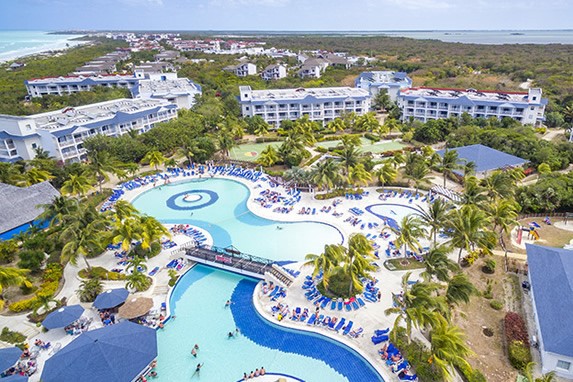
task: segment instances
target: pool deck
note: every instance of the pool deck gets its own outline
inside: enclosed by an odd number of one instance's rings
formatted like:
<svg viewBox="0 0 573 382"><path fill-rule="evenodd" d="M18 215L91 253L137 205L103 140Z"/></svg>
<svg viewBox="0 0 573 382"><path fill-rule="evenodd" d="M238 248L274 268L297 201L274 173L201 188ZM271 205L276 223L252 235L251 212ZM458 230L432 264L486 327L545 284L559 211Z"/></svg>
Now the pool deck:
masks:
<svg viewBox="0 0 573 382"><path fill-rule="evenodd" d="M308 193L301 194L301 199L288 214L273 212L274 208L264 208L259 203L254 201L261 191L268 188L268 183L254 182L238 177L217 175L217 178L229 179L242 183L250 189L250 195L246 205L252 212L261 217L282 222L313 221L320 222L334 226L342 233L346 241L349 235L356 232L378 234L381 228L360 230L360 226L353 226L343 221L352 214L347 209L357 207L364 210L367 206L384 203L393 203L418 208L425 208L426 204L418 200L408 203L402 198L390 198L384 202L378 199L378 194L374 188L365 188L370 194L360 200L348 200L341 198L343 202L328 214L318 211L324 206L331 206L333 199L322 201L314 199L314 194ZM384 316L384 310L392 305L391 294L400 292L400 279L405 272L389 272L381 263L385 260L381 257L379 270L373 275L381 281L377 286L381 288L382 296L380 303L367 303L366 307L356 311L340 313L339 317L343 316L354 321L357 328L363 326L365 335L356 339L351 339L323 329L292 322L280 322L279 324L299 329L315 331L333 338L350 346L360 352L384 377L386 381L398 380L382 363L376 353L377 348L370 343L370 337L374 329L380 329L393 326L394 317ZM170 238L179 245L161 253L147 261L148 271L158 266L159 270L152 278L154 284L146 291L135 295L154 298L154 310L158 311L162 303L167 300L170 289L168 285L169 278L166 265L169 261L182 257L180 248L190 242L190 238L179 233ZM54 329L42 334L41 329L28 321L25 314L8 316L0 316L0 325L19 331L26 335L32 345L35 338L64 347L76 337L64 334L63 329ZM69 305L80 303L76 291L79 287L82 280L78 277L78 271L86 266L81 258L77 265L67 264L64 270L65 283L56 298L66 297ZM306 301L301 286L305 275L312 271L308 268L303 268L301 274L290 288L285 302L290 306L310 307L310 303ZM107 251L100 256L88 260L91 266L101 266L108 269L119 267L112 251ZM262 315L277 323L268 312L272 304L264 297L260 298L256 294L255 305ZM94 319L89 329L97 328L102 326L96 311L90 303L81 303L85 309L84 316ZM50 357L50 350L41 351L37 361L38 371L29 378L31 382L39 381L44 363ZM122 198L130 202L140 194L152 188L152 183L126 192ZM104 289L124 287L125 281L103 281ZM303 207L316 208L316 214L302 215L296 213ZM372 222L381 220L366 211L361 218ZM188 181L198 177L181 177L171 177L171 182ZM286 190L282 187L274 187L269 189L286 194ZM392 235L388 240L379 240L382 251L385 247L383 243L393 239ZM274 381L279 378L272 379L257 377L257 381ZM331 214L335 210L344 214L337 218ZM212 238L206 232L207 244L212 244ZM415 280L419 275L419 271L414 271L411 279ZM189 263L180 271L181 275L189 269ZM289 268L298 265L292 264Z"/></svg>

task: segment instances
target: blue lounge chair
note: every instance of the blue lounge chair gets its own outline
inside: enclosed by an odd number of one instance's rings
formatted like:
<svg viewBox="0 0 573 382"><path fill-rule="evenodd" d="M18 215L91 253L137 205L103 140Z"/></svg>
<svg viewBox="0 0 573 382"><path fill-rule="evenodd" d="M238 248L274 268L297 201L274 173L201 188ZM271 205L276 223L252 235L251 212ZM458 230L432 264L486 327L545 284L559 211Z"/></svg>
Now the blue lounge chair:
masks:
<svg viewBox="0 0 573 382"><path fill-rule="evenodd" d="M325 298L321 305L321 308L324 309L331 300L330 298Z"/></svg>
<svg viewBox="0 0 573 382"><path fill-rule="evenodd" d="M342 318L338 323L336 326L334 330L338 332L344 325L345 323L345 318Z"/></svg>
<svg viewBox="0 0 573 382"><path fill-rule="evenodd" d="M275 296L275 295L279 290L280 289L279 286L275 286L275 287L271 293L270 292L269 297L271 297L271 298Z"/></svg>
<svg viewBox="0 0 573 382"><path fill-rule="evenodd" d="M332 310L336 310L336 306L337 302L334 300L330 302L332 303L331 304L330 309Z"/></svg>
<svg viewBox="0 0 573 382"><path fill-rule="evenodd" d="M413 374L415 375L402 375L404 376L400 377L400 380L409 381L416 381L417 379L417 374Z"/></svg>
<svg viewBox="0 0 573 382"><path fill-rule="evenodd" d="M345 307L346 311L350 311L352 310L351 305L352 304L349 303L345 304Z"/></svg>
<svg viewBox="0 0 573 382"><path fill-rule="evenodd" d="M387 329L381 330L375 330L375 336L377 336L386 335L390 330L388 327Z"/></svg>
<svg viewBox="0 0 573 382"><path fill-rule="evenodd" d="M348 325L347 325L342 334L344 335L348 335L348 334L352 328L353 324L353 321L349 321Z"/></svg>
<svg viewBox="0 0 573 382"><path fill-rule="evenodd" d="M339 301L338 304L338 311L342 311L343 306L343 302L341 301Z"/></svg>
<svg viewBox="0 0 573 382"><path fill-rule="evenodd" d="M357 299L358 303L361 306L359 307L363 307L365 306L365 302L361 299L363 298L358 297Z"/></svg>
<svg viewBox="0 0 573 382"><path fill-rule="evenodd" d="M307 325L311 325L315 323L314 322L316 321L316 316L314 313L309 319L307 323Z"/></svg>
<svg viewBox="0 0 573 382"><path fill-rule="evenodd" d="M153 276L159 271L159 267L157 265L153 270L149 272L149 276Z"/></svg>

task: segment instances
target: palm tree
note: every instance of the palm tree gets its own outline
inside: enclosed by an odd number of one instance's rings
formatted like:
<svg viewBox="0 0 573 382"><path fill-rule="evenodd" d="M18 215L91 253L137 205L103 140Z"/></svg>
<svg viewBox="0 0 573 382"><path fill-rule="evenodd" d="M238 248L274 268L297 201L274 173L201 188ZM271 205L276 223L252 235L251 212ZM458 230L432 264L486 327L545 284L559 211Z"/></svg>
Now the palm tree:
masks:
<svg viewBox="0 0 573 382"><path fill-rule="evenodd" d="M157 172L159 166L163 165L165 163L166 159L160 151L154 150L155 151L150 151L144 156L143 161L148 163L150 166L154 167Z"/></svg>
<svg viewBox="0 0 573 382"><path fill-rule="evenodd" d="M428 211L424 210L419 213L420 219L425 226L429 227L430 235L433 239L434 246L436 245L437 239L437 234L443 226L444 222L447 218L449 212L452 207L450 203L438 198L429 206Z"/></svg>
<svg viewBox="0 0 573 382"><path fill-rule="evenodd" d="M144 272L148 269L144 258L138 256L134 256L134 258L128 261L128 263L126 266L126 271L128 271L131 269L135 272Z"/></svg>
<svg viewBox="0 0 573 382"><path fill-rule="evenodd" d="M263 120L262 119L261 123L257 123L255 127L254 134L260 136L262 136L268 134L269 128L270 127L268 123Z"/></svg>
<svg viewBox="0 0 573 382"><path fill-rule="evenodd" d="M393 182L396 179L397 173L396 169L388 162L390 161L386 161L383 165L376 170L376 176L382 187L387 183Z"/></svg>
<svg viewBox="0 0 573 382"><path fill-rule="evenodd" d="M442 282L447 282L450 278L450 272L457 272L459 268L458 264L454 261L450 260L448 257L449 247L442 245L430 249L428 253L424 256L424 260L423 264L425 269L421 274L423 279L429 282L434 278Z"/></svg>
<svg viewBox="0 0 573 382"><path fill-rule="evenodd" d="M454 366L462 364L470 367L466 359L473 353L465 341L464 335L462 331L459 327L450 325L445 318L437 315L437 324L430 333L430 341L431 353L430 362L435 364L439 368L446 380L452 380Z"/></svg>
<svg viewBox="0 0 573 382"><path fill-rule="evenodd" d="M292 168L286 171L285 172L283 176L286 180L288 180L291 184L298 185L308 184L309 182L309 177L310 173L298 167L292 167Z"/></svg>
<svg viewBox="0 0 573 382"><path fill-rule="evenodd" d="M447 303L452 307L458 305L462 303L469 303L471 296L477 294L477 290L471 282L468 277L465 273L458 273L449 280L445 295Z"/></svg>
<svg viewBox="0 0 573 382"><path fill-rule="evenodd" d="M61 196L56 196L52 201L52 203L43 205L41 207L43 211L39 218L44 221L49 221L50 228L56 224L64 221L66 217L74 213L79 208L78 203L76 199L72 199Z"/></svg>
<svg viewBox="0 0 573 382"><path fill-rule="evenodd" d="M458 263L460 263L462 251L465 250L469 252L477 248L486 253L490 253L496 242L496 234L486 228L491 225L491 221L484 211L473 205L464 205L459 209L453 210L446 223L447 230L447 234L450 238L450 244L455 247L460 249L458 255Z"/></svg>
<svg viewBox="0 0 573 382"><path fill-rule="evenodd" d="M34 314L37 315L41 308L44 312L48 312L50 309L50 305L51 303L55 303L56 307L59 302L59 301L55 299L53 295L50 294L38 293L35 298L36 301L36 305L33 311Z"/></svg>
<svg viewBox="0 0 573 382"><path fill-rule="evenodd" d="M87 257L102 252L106 245L103 234L105 228L105 221L101 218L93 221L82 227L71 225L65 229L60 236L60 240L66 243L62 249L61 256L61 260L64 264L67 261L75 265L77 264L77 258L81 256L83 258L88 270L92 268L87 260Z"/></svg>
<svg viewBox="0 0 573 382"><path fill-rule="evenodd" d="M374 113L370 112L359 116L356 118L356 122L354 124L354 130L359 131L366 132L373 132L378 130L380 126L379 122Z"/></svg>
<svg viewBox="0 0 573 382"><path fill-rule="evenodd" d="M507 198L511 197L515 194L516 184L515 180L513 177L513 175L508 172L498 170L492 172L487 178L483 179L482 184L488 197L492 200L499 198Z"/></svg>
<svg viewBox="0 0 573 382"><path fill-rule="evenodd" d="M115 222L114 227L112 231L112 241L114 244L121 243L122 250L127 251L131 249L132 243L134 241L141 240L142 236L141 233L141 229L138 225L136 219L123 219L125 220Z"/></svg>
<svg viewBox="0 0 573 382"><path fill-rule="evenodd" d="M384 125L388 131L389 132L393 131L394 130L398 130L400 129L400 125L398 121L394 118L386 118L384 122Z"/></svg>
<svg viewBox="0 0 573 382"><path fill-rule="evenodd" d="M171 237L169 231L157 220L153 217L149 216L139 216L137 224L141 233L141 245L142 249L147 250L151 249L152 244L159 243L162 237Z"/></svg>
<svg viewBox="0 0 573 382"><path fill-rule="evenodd" d="M437 317L435 310L439 305L439 301L435 296L435 292L440 288L439 284L427 282L410 285L409 280L411 272L407 272L402 278L402 292L399 298L395 298L395 306L385 310L385 315L397 314L392 333L393 341L396 341L397 330L403 320L406 325L406 335L408 344L411 340L412 327L424 328L433 327L436 323Z"/></svg>
<svg viewBox="0 0 573 382"><path fill-rule="evenodd" d="M465 205L481 206L487 199L487 197L484 193L485 189L479 184L481 182L474 176L470 176L465 178L464 191L462 195L462 204Z"/></svg>
<svg viewBox="0 0 573 382"><path fill-rule="evenodd" d="M338 131L343 131L346 127L345 123L344 122L341 118L335 118L334 120L330 121L327 125L327 129L334 133L336 133Z"/></svg>
<svg viewBox="0 0 573 382"><path fill-rule="evenodd" d="M533 375L533 370L535 366L535 362L529 362L526 366L524 372L527 382L552 382L556 381L556 376L555 371L552 371L548 373L544 374L540 377L536 379Z"/></svg>
<svg viewBox="0 0 573 382"><path fill-rule="evenodd" d="M78 197L84 197L89 191L93 189L91 182L86 176L82 174L78 175L71 174L68 180L63 183L61 189L61 193L65 195L74 195Z"/></svg>
<svg viewBox="0 0 573 382"><path fill-rule="evenodd" d="M10 267L0 267L0 309L4 308L3 292L5 287L12 286L24 285L30 287L32 286L27 277L29 270Z"/></svg>
<svg viewBox="0 0 573 382"><path fill-rule="evenodd" d="M122 171L119 167L118 162L112 159L111 155L106 151L94 151L88 153L88 174L94 177L97 181L100 193L102 190L102 185L104 181L109 181L109 173L113 173L117 174Z"/></svg>
<svg viewBox="0 0 573 382"><path fill-rule="evenodd" d="M130 274L126 276L126 288L128 288L137 291L142 291L147 290L152 283L151 279L141 272L135 271Z"/></svg>
<svg viewBox="0 0 573 382"><path fill-rule="evenodd" d="M516 201L512 199L498 199L486 206L486 209L494 225L492 231L496 232L499 227L499 235L508 234L516 226L519 224L517 220L518 214L520 207Z"/></svg>
<svg viewBox="0 0 573 382"><path fill-rule="evenodd" d="M345 248L341 245L325 245L323 253L319 255L311 254L306 255L304 266L313 266L313 271L312 276L315 277L322 271L322 283L325 289L328 289L329 280L333 273L333 271L339 264L345 253Z"/></svg>
<svg viewBox="0 0 573 382"><path fill-rule="evenodd" d="M394 168L398 168L397 167L405 162L405 157L402 151L396 151L391 159L390 158L392 165L393 163Z"/></svg>
<svg viewBox="0 0 573 382"><path fill-rule="evenodd" d="M93 302L99 294L103 292L103 286L99 278L94 278L82 281L79 288L76 292L81 302Z"/></svg>
<svg viewBox="0 0 573 382"><path fill-rule="evenodd" d="M476 175L475 174L476 168L477 166L475 162L471 161L465 161L463 166L464 182L467 177Z"/></svg>
<svg viewBox="0 0 573 382"><path fill-rule="evenodd" d="M133 217L137 215L138 211L133 205L125 200L119 200L113 205L114 216L116 220L120 222Z"/></svg>
<svg viewBox="0 0 573 382"><path fill-rule="evenodd" d="M404 171L405 177L410 180L414 181L417 193L420 186L429 183L427 177L430 173L430 169L427 163L420 154L408 153L406 156Z"/></svg>
<svg viewBox="0 0 573 382"><path fill-rule="evenodd" d="M221 129L218 134L217 138L217 142L220 150L224 156L228 158L230 154L230 150L237 145L232 133L225 129Z"/></svg>
<svg viewBox="0 0 573 382"><path fill-rule="evenodd" d="M371 263L377 259L373 254L374 250L370 241L362 234L351 234L348 241L348 250L346 258L343 261L343 270L349 279L349 296L352 296L355 290L360 293L362 292L362 278L370 278L370 273L376 269Z"/></svg>
<svg viewBox="0 0 573 382"><path fill-rule="evenodd" d="M270 167L280 160L280 158L276 149L273 145L269 145L262 151L259 157L260 158L257 158L256 162L266 167Z"/></svg>
<svg viewBox="0 0 573 382"><path fill-rule="evenodd" d="M348 175L350 167L354 166L358 163L361 154L360 150L356 148L357 147L351 144L346 145L346 143L339 155L341 159L345 169L345 174Z"/></svg>
<svg viewBox="0 0 573 382"><path fill-rule="evenodd" d="M444 180L443 185L444 189L446 187L446 183L447 177L453 174L454 170L458 169L462 166L458 163L459 159L457 151L451 150L446 150L441 159L441 165L440 165L443 175Z"/></svg>
<svg viewBox="0 0 573 382"><path fill-rule="evenodd" d="M419 240L427 235L427 231L420 218L414 215L410 215L403 218L400 224L400 229L398 230L393 229L397 236L395 242L396 247L404 246L404 254L408 248L414 249L418 252L421 248Z"/></svg>
<svg viewBox="0 0 573 382"><path fill-rule="evenodd" d="M18 185L24 186L28 186L50 180L55 177L48 171L44 170L34 167L30 168L30 169L20 176L20 178L17 182Z"/></svg>
<svg viewBox="0 0 573 382"><path fill-rule="evenodd" d="M311 178L312 182L319 187L326 187L328 191L333 188L337 184L341 181L341 176L338 168L338 164L329 158L321 161L317 163L312 173Z"/></svg>
<svg viewBox="0 0 573 382"><path fill-rule="evenodd" d="M363 164L359 163L350 169L348 176L349 182L353 185L362 185L366 186L371 181L372 177L370 173L365 169Z"/></svg>

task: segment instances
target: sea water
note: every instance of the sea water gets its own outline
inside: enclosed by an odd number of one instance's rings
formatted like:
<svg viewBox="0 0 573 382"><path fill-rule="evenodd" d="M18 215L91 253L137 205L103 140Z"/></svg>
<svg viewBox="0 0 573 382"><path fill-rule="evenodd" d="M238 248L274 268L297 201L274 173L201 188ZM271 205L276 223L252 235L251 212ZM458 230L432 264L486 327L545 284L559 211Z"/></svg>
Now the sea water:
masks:
<svg viewBox="0 0 573 382"><path fill-rule="evenodd" d="M0 31L0 62L12 60L23 56L40 53L51 50L60 50L70 46L78 45L80 42L70 40L81 36L78 35L49 34L43 31Z"/></svg>

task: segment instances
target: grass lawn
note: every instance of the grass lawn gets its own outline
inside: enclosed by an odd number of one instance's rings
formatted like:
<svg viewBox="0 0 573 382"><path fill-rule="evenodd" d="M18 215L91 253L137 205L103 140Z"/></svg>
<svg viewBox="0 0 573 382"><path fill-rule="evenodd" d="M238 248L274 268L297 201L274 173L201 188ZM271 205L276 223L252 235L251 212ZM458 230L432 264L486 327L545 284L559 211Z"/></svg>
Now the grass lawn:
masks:
<svg viewBox="0 0 573 382"><path fill-rule="evenodd" d="M419 269L424 268L424 264L414 259L408 258L396 258L394 259L390 259L384 262L385 267L391 270L406 270Z"/></svg>
<svg viewBox="0 0 573 382"><path fill-rule="evenodd" d="M252 143L240 145L231 149L230 154L230 158L234 160L252 161L254 162L265 148L270 145L274 145L276 149L280 146L281 142L267 142L265 143Z"/></svg>
<svg viewBox="0 0 573 382"><path fill-rule="evenodd" d="M520 226L527 227L529 223L535 221L542 227L537 229L540 239L534 242L535 244L552 247L562 248L573 240L573 232L558 228L554 225L547 225L542 222L542 218L530 218L526 219L519 220ZM510 244L512 252L521 253L526 253L525 249L516 247ZM523 237L527 239L527 232L523 232ZM552 219L553 224L554 223L561 220ZM506 244L511 241L506 240Z"/></svg>
<svg viewBox="0 0 573 382"><path fill-rule="evenodd" d="M361 137L362 146L360 148L361 151L366 152L379 153L391 150L395 150L402 149L405 145L397 141L381 141L373 143L368 139ZM335 141L330 141L318 142L317 145L322 147L327 148L335 147L341 144L340 140Z"/></svg>

